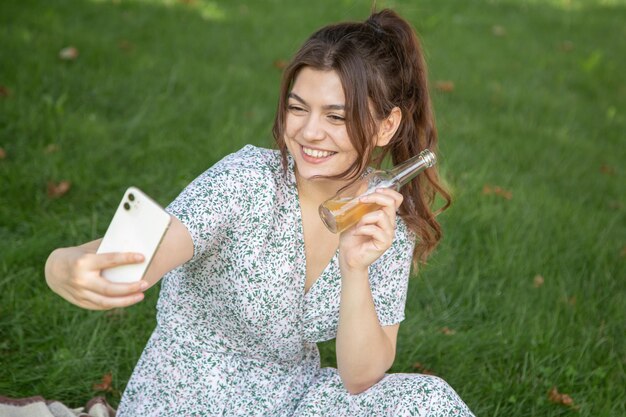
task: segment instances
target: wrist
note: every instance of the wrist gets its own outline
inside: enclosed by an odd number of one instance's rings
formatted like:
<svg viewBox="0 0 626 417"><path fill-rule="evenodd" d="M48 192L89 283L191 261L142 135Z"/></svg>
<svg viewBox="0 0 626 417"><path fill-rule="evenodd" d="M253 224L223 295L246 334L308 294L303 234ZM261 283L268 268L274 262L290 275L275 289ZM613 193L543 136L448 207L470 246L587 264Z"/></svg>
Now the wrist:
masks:
<svg viewBox="0 0 626 417"><path fill-rule="evenodd" d="M47 285L55 292L58 292L58 287L62 282L64 278L68 277L71 273L71 267L72 257L71 248L58 248L51 252L46 262L44 268L44 273Z"/></svg>
<svg viewBox="0 0 626 417"><path fill-rule="evenodd" d="M45 279L47 284L52 290L56 292L54 284L55 284L55 277L59 275L59 271L60 267L59 264L60 252L63 250L59 248L50 253L47 259L45 264L44 271Z"/></svg>
<svg viewBox="0 0 626 417"><path fill-rule="evenodd" d="M350 275L351 276L358 275L362 275L369 276L369 270L368 266L361 265L355 262L351 262L343 259L339 256L339 265L342 276Z"/></svg>

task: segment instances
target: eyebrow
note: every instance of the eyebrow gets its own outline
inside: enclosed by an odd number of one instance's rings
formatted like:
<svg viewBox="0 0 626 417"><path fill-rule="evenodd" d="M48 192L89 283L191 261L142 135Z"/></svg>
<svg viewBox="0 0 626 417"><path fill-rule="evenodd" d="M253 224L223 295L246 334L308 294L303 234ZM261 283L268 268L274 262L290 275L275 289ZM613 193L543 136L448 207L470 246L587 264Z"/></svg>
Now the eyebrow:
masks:
<svg viewBox="0 0 626 417"><path fill-rule="evenodd" d="M345 110L345 105L335 104L331 104L329 105L324 105L322 108L326 110ZM291 92L288 94L288 98L292 98L296 100L302 104L307 105L306 101L297 95L296 93Z"/></svg>

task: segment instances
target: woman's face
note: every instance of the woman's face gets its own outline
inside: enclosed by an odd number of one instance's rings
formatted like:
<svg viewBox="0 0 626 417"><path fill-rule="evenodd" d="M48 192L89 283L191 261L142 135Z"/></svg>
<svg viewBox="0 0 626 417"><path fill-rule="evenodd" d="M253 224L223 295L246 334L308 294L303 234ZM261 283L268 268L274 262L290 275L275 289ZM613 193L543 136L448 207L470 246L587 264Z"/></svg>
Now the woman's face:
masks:
<svg viewBox="0 0 626 417"><path fill-rule="evenodd" d="M339 77L335 71L322 71L304 67L298 74L288 97L285 136L285 142L289 151L293 157L296 165L296 175L302 180L308 180L315 176L331 176L339 174L347 170L359 156L351 143L347 133L345 118L345 97L342 85Z"/></svg>

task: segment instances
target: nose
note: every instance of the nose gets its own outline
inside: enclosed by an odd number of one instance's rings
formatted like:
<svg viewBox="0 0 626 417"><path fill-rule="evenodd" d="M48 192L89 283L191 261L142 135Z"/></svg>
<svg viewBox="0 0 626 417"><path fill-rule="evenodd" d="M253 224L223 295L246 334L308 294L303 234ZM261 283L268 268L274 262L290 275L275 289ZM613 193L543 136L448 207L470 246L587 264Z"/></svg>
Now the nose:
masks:
<svg viewBox="0 0 626 417"><path fill-rule="evenodd" d="M312 141L317 140L322 140L324 137L324 132L320 116L313 113L311 113L307 119L302 129L302 134L304 139Z"/></svg>

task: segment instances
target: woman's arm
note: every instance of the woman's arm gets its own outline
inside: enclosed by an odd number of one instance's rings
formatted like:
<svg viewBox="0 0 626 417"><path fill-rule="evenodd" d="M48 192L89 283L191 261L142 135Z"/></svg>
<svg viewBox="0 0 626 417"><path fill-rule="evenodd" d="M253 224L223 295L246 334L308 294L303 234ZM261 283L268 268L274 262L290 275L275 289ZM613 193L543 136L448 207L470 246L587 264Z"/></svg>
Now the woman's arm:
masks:
<svg viewBox="0 0 626 417"><path fill-rule="evenodd" d="M402 201L402 195L392 190L381 190L363 199L363 201L380 205L381 209L367 215L353 228L343 233L340 238L339 256L342 279L339 320L336 342L338 371L347 390L352 394L357 394L369 388L381 379L393 363L395 356L397 333L400 325L381 326L376 312L369 282L368 267L390 247L395 235L395 214Z"/></svg>
<svg viewBox="0 0 626 417"><path fill-rule="evenodd" d="M118 253L96 254L101 240L96 240L80 246L57 249L50 254L45 266L46 281L52 290L73 304L87 309L100 310L129 306L143 300L143 291L155 284L168 272L192 258L194 249L192 239L187 229L179 220L172 216L172 221L149 267L143 280L133 283L112 283L100 275L102 270L116 266L141 262L143 258L141 254L127 253Z"/></svg>
<svg viewBox="0 0 626 417"><path fill-rule="evenodd" d="M381 326L376 313L366 271L345 271L345 277L342 282L340 315L336 341L338 370L346 388L351 394L357 394L367 389L379 381L393 364L395 357L396 341L399 324L388 326Z"/></svg>

